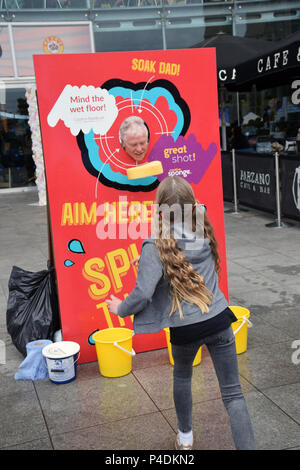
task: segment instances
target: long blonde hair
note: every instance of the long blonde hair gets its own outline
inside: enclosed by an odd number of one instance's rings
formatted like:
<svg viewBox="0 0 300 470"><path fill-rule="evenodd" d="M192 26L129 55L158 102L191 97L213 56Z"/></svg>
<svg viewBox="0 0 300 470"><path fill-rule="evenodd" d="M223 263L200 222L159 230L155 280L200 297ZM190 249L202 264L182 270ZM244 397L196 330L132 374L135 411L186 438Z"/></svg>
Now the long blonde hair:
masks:
<svg viewBox="0 0 300 470"><path fill-rule="evenodd" d="M206 286L203 276L195 271L191 264L187 259L178 244L172 232L165 236L168 221L163 217L160 207L170 207L176 205L182 208L181 213L183 218L185 204L189 204L192 209L192 229L197 231L197 222L196 220L197 210L203 210L197 204L192 188L183 178L176 176L165 178L159 185L156 195L156 204L158 208L155 241L165 272L170 284L172 297L172 304L170 316L178 309L180 318L183 319L181 304L183 300L196 304L200 309L202 313L208 313L210 304L212 299L212 294ZM218 274L220 269L218 251L213 229L207 217L206 213L202 213L202 221L204 220L202 231L204 238L209 238L212 252L215 262L215 269Z"/></svg>

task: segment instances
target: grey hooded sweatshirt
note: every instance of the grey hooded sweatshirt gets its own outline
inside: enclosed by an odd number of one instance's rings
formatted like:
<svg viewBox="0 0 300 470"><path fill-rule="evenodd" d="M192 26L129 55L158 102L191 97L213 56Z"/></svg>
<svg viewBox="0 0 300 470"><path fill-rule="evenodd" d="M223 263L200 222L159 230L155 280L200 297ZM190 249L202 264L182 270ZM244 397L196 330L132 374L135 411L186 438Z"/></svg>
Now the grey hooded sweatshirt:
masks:
<svg viewBox="0 0 300 470"><path fill-rule="evenodd" d="M178 244L195 270L203 276L207 287L213 295L212 302L209 306L209 313L202 313L198 305L182 300L181 305L184 318L180 319L178 310L170 316L172 301L168 279L164 274L164 271L154 239L150 237L143 242L141 252L138 269L138 274L135 286L131 293L118 307L118 316L125 317L134 314L134 330L135 334L155 333L167 327L178 327L192 324L211 319L220 313L227 307L228 303L218 285L218 277L215 270L214 259L210 246L210 241L206 238L201 240L187 237L183 234L182 239L177 239Z"/></svg>

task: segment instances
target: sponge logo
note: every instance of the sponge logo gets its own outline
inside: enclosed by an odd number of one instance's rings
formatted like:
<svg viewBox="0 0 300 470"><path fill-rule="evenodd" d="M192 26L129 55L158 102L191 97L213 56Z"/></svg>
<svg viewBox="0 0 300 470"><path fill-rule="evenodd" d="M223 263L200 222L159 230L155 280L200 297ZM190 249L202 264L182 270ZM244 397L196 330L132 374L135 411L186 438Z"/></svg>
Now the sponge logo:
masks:
<svg viewBox="0 0 300 470"><path fill-rule="evenodd" d="M190 169L183 170L180 168L173 168L175 169L170 169L168 172L168 176L181 176L185 178L192 173Z"/></svg>
<svg viewBox="0 0 300 470"><path fill-rule="evenodd" d="M64 47L63 43L61 39L55 36L49 36L44 40L43 45L43 49L46 54L60 54L64 51Z"/></svg>
<svg viewBox="0 0 300 470"><path fill-rule="evenodd" d="M160 184L157 176L148 176L130 180L127 175L127 170L137 165L127 154L120 144L119 139L119 131L121 123L131 115L140 116L148 126L150 138L147 156L139 163L145 163L152 160L152 150L158 141L165 136L171 136L175 140L180 136L185 136L190 124L190 111L188 105L181 97L176 87L167 80L156 80L151 83L151 79L147 82L134 83L117 79L112 79L102 84L101 88L115 98L115 104L118 111L116 118L106 133L97 133L92 130L88 133L80 132L77 136L77 142L81 152L83 163L88 172L97 179L95 195L97 199L97 182L107 186L122 190L135 192L139 191L148 192L153 190Z"/></svg>

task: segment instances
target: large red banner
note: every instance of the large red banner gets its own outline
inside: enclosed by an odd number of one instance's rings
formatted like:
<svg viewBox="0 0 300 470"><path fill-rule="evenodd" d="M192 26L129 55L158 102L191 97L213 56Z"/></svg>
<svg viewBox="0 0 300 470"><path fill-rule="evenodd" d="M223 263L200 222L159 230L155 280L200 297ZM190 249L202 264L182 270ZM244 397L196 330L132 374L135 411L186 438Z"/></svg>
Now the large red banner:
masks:
<svg viewBox="0 0 300 470"><path fill-rule="evenodd" d="M219 286L227 297L227 282L217 94L215 49L181 50L57 55L53 56L35 56L34 59L53 243L63 335L63 339L79 342L81 349L80 362L97 360L92 338L92 333L103 328L122 327L133 328L133 317L122 319L109 314L105 299L113 294L122 299L130 293L135 284L137 269L132 262L139 254L143 239L149 236L156 190L162 179L169 175L179 175L191 183L198 201L206 205L208 215L214 227L219 246L222 272ZM131 116L142 118L148 131L147 153L142 161L134 161L120 139L120 129L124 120ZM138 352L166 347L164 331L155 334L134 335L133 347ZM127 170L152 161L161 161L163 173L142 175L134 179L128 177Z"/></svg>

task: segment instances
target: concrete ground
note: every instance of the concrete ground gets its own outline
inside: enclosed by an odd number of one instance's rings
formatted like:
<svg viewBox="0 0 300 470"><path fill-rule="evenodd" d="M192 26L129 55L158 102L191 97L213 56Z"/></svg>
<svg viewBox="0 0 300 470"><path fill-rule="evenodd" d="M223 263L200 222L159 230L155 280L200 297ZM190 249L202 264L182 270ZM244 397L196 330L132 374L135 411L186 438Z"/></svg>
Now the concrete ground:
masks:
<svg viewBox="0 0 300 470"><path fill-rule="evenodd" d="M0 195L0 345L5 349L6 361L0 367L0 449L40 449L172 450L177 429L172 394L172 367L169 362L167 349L138 354L133 360L132 373L121 378L104 378L99 373L97 362L79 365L76 380L66 385L55 385L47 379L36 381L15 381L14 375L24 358L12 343L6 329L7 283L13 264L34 272L46 268L48 254L47 241L46 208L36 205L38 198L36 192ZM300 224L294 221L291 228L268 228L265 224L275 220L270 215L250 209L237 215L225 212L227 255L230 304L244 306L250 309L253 326L248 332L248 350L238 357L241 382L251 417L258 450L300 449L300 281ZM234 449L228 418L221 400L219 388L209 354L204 346L201 364L194 368L193 384L195 449ZM225 203L225 209L232 209L231 204Z"/></svg>

